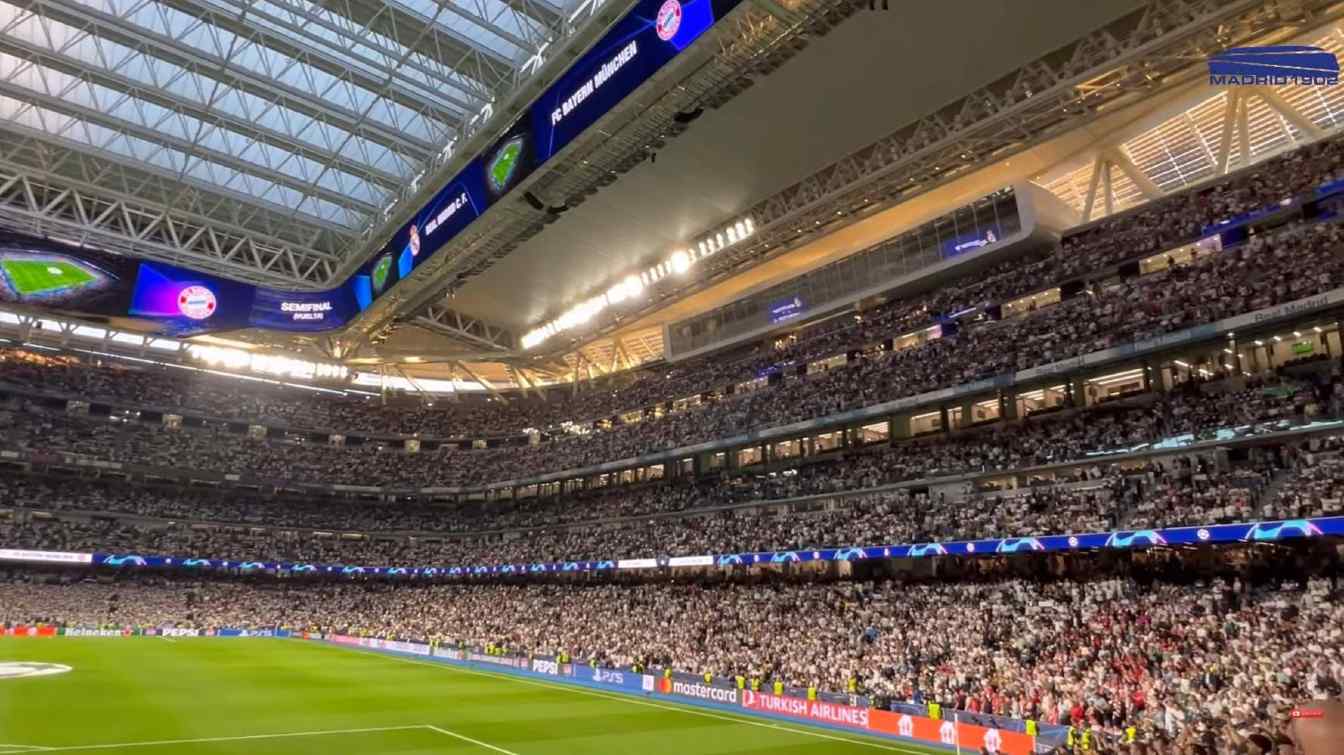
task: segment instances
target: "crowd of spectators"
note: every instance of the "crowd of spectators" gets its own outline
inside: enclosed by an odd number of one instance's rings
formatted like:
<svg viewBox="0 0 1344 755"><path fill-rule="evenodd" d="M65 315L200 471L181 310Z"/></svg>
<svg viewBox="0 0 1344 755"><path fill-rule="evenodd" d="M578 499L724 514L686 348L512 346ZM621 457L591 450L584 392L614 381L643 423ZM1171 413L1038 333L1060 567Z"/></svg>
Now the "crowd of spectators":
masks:
<svg viewBox="0 0 1344 755"><path fill-rule="evenodd" d="M746 430L825 415L1050 362L1308 296L1344 284L1341 230L1333 225L1301 225L1138 278L1115 274L1115 263L1160 251L1194 237L1207 225L1277 203L1339 177L1344 140L1329 140L1280 156L1223 183L1161 200L1068 237L1058 250L1030 260L1016 260L945 284L929 294L889 302L852 321L845 317L802 331L788 348L754 354L741 351L681 365L633 372L628 385L555 392L545 401L520 396L509 402L491 400L383 403L369 397L344 399L281 386L260 386L182 370L120 367L46 356L38 360L0 353L0 382L87 397L105 397L131 404L193 410L237 420L261 420L341 432L410 433L456 438L521 432L525 428L552 429L567 421L609 419L618 414L704 393L715 397L684 410L586 435L566 436L536 447L513 447L462 457L448 451L444 466L471 470L460 477L468 482L576 467L720 437ZM984 311L992 305L1069 280L1082 280L1081 294L1016 317L959 322L944 336L911 348L888 351L871 348L908 327L929 325L940 314ZM862 354L847 366L802 377L792 375L775 386L724 396L719 389L828 355Z"/></svg>
<svg viewBox="0 0 1344 755"><path fill-rule="evenodd" d="M1097 464L1054 484L995 491L930 494L925 487L882 489L841 498L806 498L775 503L755 498L733 506L741 492L723 484L688 487L659 486L631 494L555 503L549 521L532 520L508 531L489 531L501 519L480 518L484 509L457 510L443 506L249 500L219 494L203 496L192 490L150 489L67 480L10 479L0 484L3 500L23 516L0 517L0 543L23 549L128 553L250 561L351 564L369 566L475 566L564 562L918 543L1327 516L1344 513L1344 463L1339 456L1344 437L1332 436L1301 443L1262 447L1241 465L1222 464L1204 455L1161 457L1141 465ZM673 501L668 507L634 514L666 499Z"/></svg>
<svg viewBox="0 0 1344 755"><path fill-rule="evenodd" d="M1274 429L1305 417L1336 416L1340 390L1336 383L1269 375L1262 377L1239 377L1216 381L1190 381L1165 394L1147 395L961 434L897 442L797 467L789 473L733 479L733 484L710 495L656 492L644 497L621 496L620 502L585 502L577 518L644 515L752 498L777 498L861 488L916 479L1020 468L1075 460L1113 451L1137 449L1160 439L1190 434L1205 438L1234 427L1244 434ZM54 451L162 469L189 469L263 479L354 484L397 484L411 481L416 488L458 479L450 461L457 457L260 439L214 430L181 430L20 409L0 417L9 430L1 444L32 451ZM492 502L484 510L466 510L475 529L557 523L556 514L573 521L575 514L551 510L557 499ZM405 529L422 529L420 516L438 521L432 529L460 530L442 508L423 511L404 506ZM240 498L229 521L254 522L304 508L242 511L250 502ZM329 524L350 515L334 516L329 505L320 506ZM184 512L157 508L153 515L182 516ZM364 514L394 511L385 507L364 507ZM148 496L135 511L141 512L156 499ZM370 528L366 518L349 528ZM289 522L302 527L307 519ZM785 471L778 462L771 470Z"/></svg>
<svg viewBox="0 0 1344 755"><path fill-rule="evenodd" d="M1338 698L1344 677L1344 603L1332 578L1301 571L1242 567L1191 575L1178 563L1154 565L1135 577L988 579L934 582L866 581L803 584L771 582L516 585L293 581L186 581L182 578L59 582L0 580L0 624L46 622L74 626L278 627L506 648L511 652L570 656L616 667L662 668L836 691L852 688L880 702L939 702L946 708L1072 726L1115 735L1134 724L1147 742L1192 737L1216 726L1258 732L1303 700Z"/></svg>
<svg viewBox="0 0 1344 755"><path fill-rule="evenodd" d="M562 452L566 447L598 449L580 438L558 444L471 450L445 448L417 453L379 445L335 446L298 437L258 438L222 426L170 429L160 422L143 422L133 416L97 416L47 410L36 404L16 400L0 405L0 446L41 454L55 452L143 466L238 475L241 479L410 488L477 485L517 478L521 473L570 468L581 462L606 460L603 455L580 459ZM1063 461L1109 449L1128 448L1174 435L1283 420L1308 415L1338 415L1344 408L1344 394L1337 375L1312 383L1271 376L1263 378L1228 377L1215 385L1188 383L1187 388L1165 395L1153 406L1111 411L1105 404L1071 420L1008 423L983 444L958 440L899 445L848 477L850 487L946 474ZM827 483L800 478L800 492L826 491ZM600 434L589 438L639 437L634 429L626 433ZM650 428L678 426L675 420L648 422ZM621 451L621 455L656 450L657 446ZM871 382L880 382L880 373L872 374Z"/></svg>

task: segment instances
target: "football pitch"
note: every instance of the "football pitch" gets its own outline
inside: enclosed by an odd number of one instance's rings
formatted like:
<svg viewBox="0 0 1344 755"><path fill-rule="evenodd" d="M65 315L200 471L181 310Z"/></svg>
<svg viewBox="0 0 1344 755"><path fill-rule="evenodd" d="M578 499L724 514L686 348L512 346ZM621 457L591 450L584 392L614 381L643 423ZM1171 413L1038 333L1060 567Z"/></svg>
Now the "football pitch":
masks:
<svg viewBox="0 0 1344 755"><path fill-rule="evenodd" d="M151 755L158 753L208 753L212 755L314 755L332 753L443 753L515 755L816 755L946 752L903 743L672 703L665 698L633 696L298 640L198 638L0 638L0 663L35 662L70 667L68 672L17 678L0 673L0 755L55 752Z"/></svg>
<svg viewBox="0 0 1344 755"><path fill-rule="evenodd" d="M30 296L57 291L70 290L84 286L97 280L95 275L77 264L62 260L2 259L0 265L11 285L20 296Z"/></svg>

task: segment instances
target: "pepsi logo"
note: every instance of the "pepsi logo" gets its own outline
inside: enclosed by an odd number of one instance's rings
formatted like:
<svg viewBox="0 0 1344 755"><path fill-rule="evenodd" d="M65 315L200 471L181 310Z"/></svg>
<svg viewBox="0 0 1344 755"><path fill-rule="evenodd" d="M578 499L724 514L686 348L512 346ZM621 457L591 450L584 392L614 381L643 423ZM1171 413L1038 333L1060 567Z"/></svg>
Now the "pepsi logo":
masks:
<svg viewBox="0 0 1344 755"><path fill-rule="evenodd" d="M1206 541L1210 539L1211 535L1210 531L1205 528L1200 528L1196 533L1199 540Z"/></svg>
<svg viewBox="0 0 1344 755"><path fill-rule="evenodd" d="M214 314L217 308L217 302L215 294L205 286L193 285L180 290L178 297L178 308L183 315L194 320L205 320Z"/></svg>
<svg viewBox="0 0 1344 755"><path fill-rule="evenodd" d="M679 29L682 21L683 11L680 0L666 0L660 8L657 14L655 27L658 37L665 42L674 38Z"/></svg>

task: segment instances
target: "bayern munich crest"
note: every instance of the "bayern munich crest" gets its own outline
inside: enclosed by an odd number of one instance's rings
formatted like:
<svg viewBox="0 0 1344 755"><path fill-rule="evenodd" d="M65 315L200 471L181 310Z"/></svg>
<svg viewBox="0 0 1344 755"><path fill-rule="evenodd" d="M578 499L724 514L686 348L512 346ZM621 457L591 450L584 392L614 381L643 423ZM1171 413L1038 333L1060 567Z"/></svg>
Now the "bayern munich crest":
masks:
<svg viewBox="0 0 1344 755"><path fill-rule="evenodd" d="M658 37L665 42L674 38L679 29L682 21L683 13L682 3L678 0L666 0L660 8L657 14L655 27Z"/></svg>
<svg viewBox="0 0 1344 755"><path fill-rule="evenodd" d="M178 309L185 316L194 320L204 320L213 315L217 307L217 300L215 294L208 288L198 285L193 285L182 289L178 296Z"/></svg>

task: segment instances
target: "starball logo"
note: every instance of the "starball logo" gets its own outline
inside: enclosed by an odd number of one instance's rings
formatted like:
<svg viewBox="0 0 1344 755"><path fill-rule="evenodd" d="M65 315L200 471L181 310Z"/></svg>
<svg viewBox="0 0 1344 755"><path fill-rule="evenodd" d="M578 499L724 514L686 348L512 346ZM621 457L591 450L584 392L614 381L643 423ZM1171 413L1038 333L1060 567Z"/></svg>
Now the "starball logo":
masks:
<svg viewBox="0 0 1344 755"><path fill-rule="evenodd" d="M1271 46L1231 48L1208 59L1210 86L1281 86L1292 85L1315 86L1333 86L1339 83L1340 66L1336 55L1319 47L1300 45Z"/></svg>

